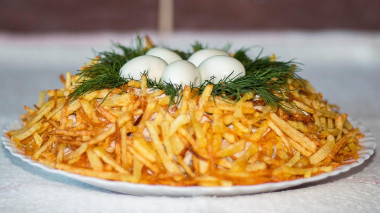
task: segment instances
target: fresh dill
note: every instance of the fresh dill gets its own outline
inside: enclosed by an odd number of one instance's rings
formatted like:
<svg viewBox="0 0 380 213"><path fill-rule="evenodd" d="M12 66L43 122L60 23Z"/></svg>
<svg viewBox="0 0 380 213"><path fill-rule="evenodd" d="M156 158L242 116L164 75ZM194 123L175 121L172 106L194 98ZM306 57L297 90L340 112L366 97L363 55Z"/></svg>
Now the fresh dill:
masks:
<svg viewBox="0 0 380 213"><path fill-rule="evenodd" d="M114 44L114 47L121 51L122 55L114 50L101 52L99 53L97 59L93 59L97 62L92 64L85 69L83 69L78 71L79 79L77 83L76 81L77 86L73 92L70 95L71 100L74 100L87 93L103 89L114 89L124 85L129 82L128 80L120 76L120 70L123 65L130 60L134 58L145 54L144 48L142 44L142 39L138 35L137 40L137 44L135 48L130 47L126 47L118 43Z"/></svg>
<svg viewBox="0 0 380 213"><path fill-rule="evenodd" d="M267 57L261 57L261 52L254 60L247 55L248 49L241 49L236 51L233 57L240 61L244 65L247 75L231 79L227 77L218 82L214 83L212 79L204 81L198 88L192 86L192 90L196 88L200 95L208 84L212 84L213 88L212 95L231 99L237 101L246 93L250 92L259 95L263 101L273 107L282 107L281 103L286 102L287 98L284 94L288 89L287 85L288 79L301 79L295 74L294 61L274 61ZM125 63L134 58L145 54L141 38L138 36L136 48L126 47L120 44L114 44L114 47L120 51L116 52L115 50L100 52L96 63L94 63L87 68L79 71L78 75L80 76L77 86L74 91L70 94L70 98L74 100L87 93L98 90L105 89L113 89L121 87L127 84L130 79L126 79L120 76L119 72L121 68ZM149 88L164 90L166 95L170 96L170 104L175 103L181 99L180 94L182 86L160 81L156 82L148 79L147 83ZM184 59L188 59L192 53L208 47L196 41L192 46L192 50L187 52L178 50L173 50ZM226 49L231 47L227 45Z"/></svg>

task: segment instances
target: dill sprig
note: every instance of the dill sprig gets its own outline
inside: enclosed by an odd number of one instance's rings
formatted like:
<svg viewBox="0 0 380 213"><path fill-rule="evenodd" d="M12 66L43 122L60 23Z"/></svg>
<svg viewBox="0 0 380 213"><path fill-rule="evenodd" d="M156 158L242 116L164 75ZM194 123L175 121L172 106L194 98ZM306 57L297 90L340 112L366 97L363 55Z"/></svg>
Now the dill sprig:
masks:
<svg viewBox="0 0 380 213"><path fill-rule="evenodd" d="M87 93L103 89L114 89L124 85L130 80L126 79L120 76L120 70L123 65L130 60L134 58L145 54L145 52L142 44L142 40L138 35L137 40L137 46L134 48L130 47L126 47L118 43L114 44L114 47L118 50L122 52L122 54L118 53L115 49L108 51L100 52L95 60L96 62L92 64L88 67L82 70L78 71L79 78L75 89L70 95L71 100L74 100Z"/></svg>
<svg viewBox="0 0 380 213"><path fill-rule="evenodd" d="M268 57L261 57L262 51L259 54L253 61L247 54L248 49L240 49L235 53L234 57L242 63L246 70L246 75L235 79L218 82L214 87L219 88L219 91L214 93L215 95L220 94L236 100L240 99L242 94L252 92L259 95L266 103L273 107L282 106L282 103L287 101L285 94L289 91L287 79L295 79L301 81L303 80L295 73L298 69L293 65L297 64L293 60L287 61L273 61Z"/></svg>
<svg viewBox="0 0 380 213"><path fill-rule="evenodd" d="M253 93L259 95L263 101L273 107L283 107L283 103L287 101L286 93L288 89L287 83L289 79L301 79L295 74L294 61L274 61L267 57L261 57L262 50L256 58L252 59L247 55L248 49L243 48L235 52L234 57L242 63L246 70L246 75L234 78L227 77L218 82L214 83L212 79L206 80L198 87L190 86L201 94L207 85L212 84L213 88L212 95L230 99L237 101L246 93ZM114 44L121 54L113 50L99 53L98 61L87 68L79 71L80 80L77 82L77 86L74 91L70 94L70 98L74 100L89 92L104 89L113 89L124 86L130 79L126 79L120 76L120 69L126 62L134 58L146 54L139 36L136 48L126 47L120 44ZM170 97L170 104L177 103L181 100L180 94L182 89L181 85L175 85L170 82L154 81L148 79L147 82L149 88L164 90L166 95ZM188 51L172 50L177 53L184 59L188 59L190 55L197 51L208 47L196 41L192 46L192 50ZM226 46L226 49L231 46Z"/></svg>

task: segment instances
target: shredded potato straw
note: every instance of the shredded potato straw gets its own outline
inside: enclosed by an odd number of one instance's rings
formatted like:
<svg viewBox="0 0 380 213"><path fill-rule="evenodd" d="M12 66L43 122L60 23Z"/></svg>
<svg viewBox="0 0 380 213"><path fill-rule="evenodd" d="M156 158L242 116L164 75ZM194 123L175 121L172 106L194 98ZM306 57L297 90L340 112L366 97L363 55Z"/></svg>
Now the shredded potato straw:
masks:
<svg viewBox="0 0 380 213"><path fill-rule="evenodd" d="M124 87L111 90L105 89L85 94L78 99L70 101L68 96L74 89L78 76L67 74L61 77L64 87L60 89L41 92L38 102L33 109L25 107L27 113L21 116L24 124L21 129L9 131L6 135L28 156L37 161L54 168L82 175L110 180L149 184L158 184L178 186L220 186L249 185L290 180L309 177L333 170L347 160L357 159L360 147L358 141L363 135L349 123L346 114L340 114L335 106L331 105L305 81L303 85L293 79L288 79L289 93L284 95L290 98L286 108L273 108L263 102L258 95L247 93L237 102L210 95L214 86L210 85L200 95L187 86L181 91L181 98L179 104L170 104L170 100L163 91L148 89L144 75L141 82L131 81Z"/></svg>

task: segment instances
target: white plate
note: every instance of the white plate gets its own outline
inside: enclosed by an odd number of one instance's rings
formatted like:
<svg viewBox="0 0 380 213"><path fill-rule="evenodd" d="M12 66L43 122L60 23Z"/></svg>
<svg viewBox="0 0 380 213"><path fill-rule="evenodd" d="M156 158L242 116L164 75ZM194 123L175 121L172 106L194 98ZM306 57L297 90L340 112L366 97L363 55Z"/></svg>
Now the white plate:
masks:
<svg viewBox="0 0 380 213"><path fill-rule="evenodd" d="M37 162L23 155L23 152L15 147L13 143L7 138L3 136L1 137L5 148L9 150L12 155L19 158L29 164L40 168L46 171L68 177L78 181L112 191L128 194L137 195L173 196L196 196L209 195L216 196L239 195L251 194L274 191L279 190L317 181L340 174L360 165L371 156L374 152L376 145L375 139L373 135L367 127L363 126L360 122L351 120L353 126L358 127L365 136L358 142L363 146L359 153L358 161L346 162L350 164L339 167L332 171L308 178L302 178L290 181L286 181L273 183L268 183L256 185L224 187L204 187L196 186L182 187L159 185L136 184L132 183L116 181L112 181L90 177L79 175L61 170L51 168ZM12 129L20 128L21 124L21 121L16 121L4 130L4 133Z"/></svg>

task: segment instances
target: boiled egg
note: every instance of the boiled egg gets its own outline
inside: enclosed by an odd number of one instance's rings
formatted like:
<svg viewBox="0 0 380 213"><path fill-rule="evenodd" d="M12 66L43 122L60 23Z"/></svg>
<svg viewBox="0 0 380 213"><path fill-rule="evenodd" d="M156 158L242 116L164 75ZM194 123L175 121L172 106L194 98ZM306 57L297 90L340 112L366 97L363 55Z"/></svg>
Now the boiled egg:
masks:
<svg viewBox="0 0 380 213"><path fill-rule="evenodd" d="M182 60L182 58L176 53L168 49L160 47L154 47L156 48L152 48L145 54L148 55L155 56L160 58L167 62L169 64L175 61Z"/></svg>
<svg viewBox="0 0 380 213"><path fill-rule="evenodd" d="M125 64L122 67L120 71L120 76L124 78L131 78L135 80L141 80L141 77L142 73L147 72L147 76L150 80L159 81L165 68L167 67L167 63L162 59L158 57L154 56L146 55L142 55L144 56L139 56L129 61Z"/></svg>
<svg viewBox="0 0 380 213"><path fill-rule="evenodd" d="M216 83L223 79L227 78L232 79L246 75L245 74L245 69L241 62L234 58L229 56L222 56L218 55L220 56L213 56L207 59L200 64L198 68L201 76L202 81L208 80L212 80L213 83Z"/></svg>
<svg viewBox="0 0 380 213"><path fill-rule="evenodd" d="M193 64L185 60L179 60L181 61L176 61L168 65L165 69L162 76L162 81L166 83L170 83L183 86L186 85L190 85L199 86L201 80L199 72L196 66Z"/></svg>
<svg viewBox="0 0 380 213"><path fill-rule="evenodd" d="M225 56L229 56L228 53L222 50L214 49L203 49L194 53L189 57L188 61L189 61L194 64L194 65L198 67L203 61L213 56L221 55Z"/></svg>

